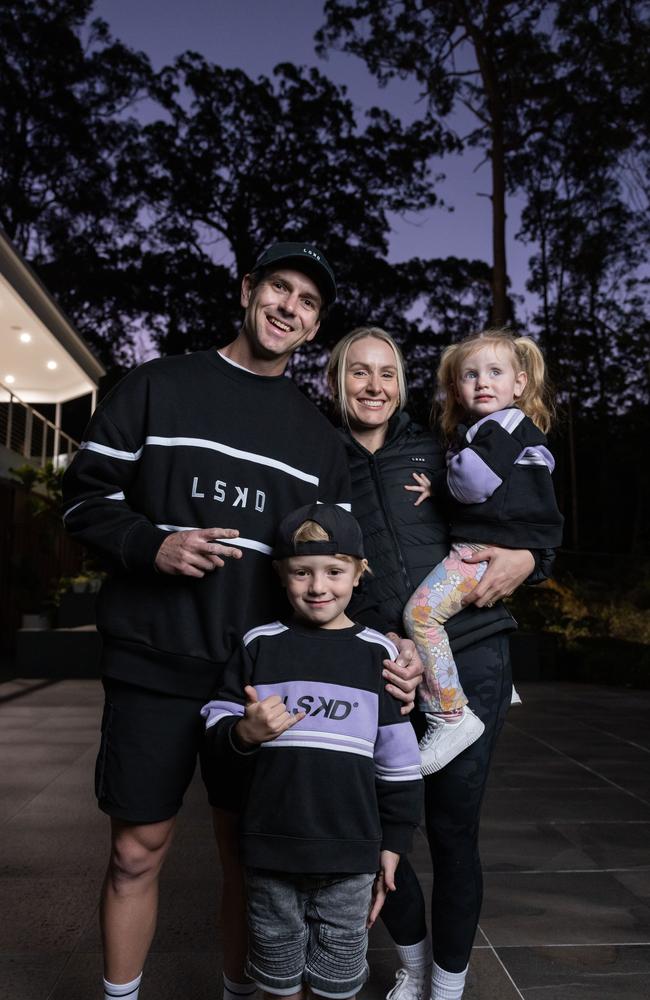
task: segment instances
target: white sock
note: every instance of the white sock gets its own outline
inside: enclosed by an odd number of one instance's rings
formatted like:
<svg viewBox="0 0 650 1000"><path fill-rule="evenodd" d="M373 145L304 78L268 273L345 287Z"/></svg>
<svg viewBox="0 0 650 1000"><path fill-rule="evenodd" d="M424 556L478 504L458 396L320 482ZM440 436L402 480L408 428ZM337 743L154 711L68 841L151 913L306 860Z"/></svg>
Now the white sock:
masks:
<svg viewBox="0 0 650 1000"><path fill-rule="evenodd" d="M251 997L257 989L256 984L249 980L241 983L230 980L223 972L223 1000L240 1000Z"/></svg>
<svg viewBox="0 0 650 1000"><path fill-rule="evenodd" d="M432 962L432 956L430 939L427 935L422 941L412 945L395 945L399 957L401 966L411 975L419 977L423 976L427 978L431 972Z"/></svg>
<svg viewBox="0 0 650 1000"><path fill-rule="evenodd" d="M462 998L468 967L462 973L453 973L445 971L434 962L433 965L431 1000L462 1000Z"/></svg>
<svg viewBox="0 0 650 1000"><path fill-rule="evenodd" d="M115 984L103 979L104 995L104 1000L114 1000L114 998L126 998L126 1000L138 1000L139 990L142 977L142 972L135 979L130 982L122 984Z"/></svg>

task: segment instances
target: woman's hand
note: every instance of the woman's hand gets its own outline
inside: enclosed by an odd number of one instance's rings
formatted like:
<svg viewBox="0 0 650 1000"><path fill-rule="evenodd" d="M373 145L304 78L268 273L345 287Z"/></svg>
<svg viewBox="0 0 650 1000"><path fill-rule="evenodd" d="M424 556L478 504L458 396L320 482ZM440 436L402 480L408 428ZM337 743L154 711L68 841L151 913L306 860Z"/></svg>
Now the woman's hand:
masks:
<svg viewBox="0 0 650 1000"><path fill-rule="evenodd" d="M463 605L474 604L478 607L490 607L500 599L511 596L520 584L529 577L535 567L535 561L530 551L501 548L496 546L488 546L463 560L464 562L473 563L488 561L488 566L481 580L469 595L463 599Z"/></svg>
<svg viewBox="0 0 650 1000"><path fill-rule="evenodd" d="M395 874L401 855L388 850L382 850L380 856L380 863L381 867L375 879L372 892L372 903L367 923L368 929L373 926L384 904L388 891L395 891Z"/></svg>
<svg viewBox="0 0 650 1000"><path fill-rule="evenodd" d="M408 491L420 493L419 497L415 501L414 506L420 505L424 500L429 499L432 495L431 482L425 473L421 473L413 472L413 477L416 481L417 485L405 485L404 489Z"/></svg>
<svg viewBox="0 0 650 1000"><path fill-rule="evenodd" d="M404 715L410 713L414 706L414 693L423 675L423 667L414 643L409 639L401 637L394 633L388 633L387 637L396 645L399 655L395 661L387 659L383 661L384 668L383 675L389 682L386 686L386 690L398 700L404 702L400 713Z"/></svg>

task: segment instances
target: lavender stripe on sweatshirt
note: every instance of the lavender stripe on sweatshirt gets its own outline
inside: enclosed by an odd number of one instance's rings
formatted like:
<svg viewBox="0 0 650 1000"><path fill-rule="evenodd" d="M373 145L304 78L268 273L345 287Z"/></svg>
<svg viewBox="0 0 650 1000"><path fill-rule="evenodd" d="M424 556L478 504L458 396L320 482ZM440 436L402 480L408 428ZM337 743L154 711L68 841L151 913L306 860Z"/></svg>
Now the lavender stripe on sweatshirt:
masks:
<svg viewBox="0 0 650 1000"><path fill-rule="evenodd" d="M376 693L353 687L315 681L283 681L271 685L257 684L256 689L260 700L274 694L280 696L285 703L288 712L292 714L303 711L308 714L298 725L301 731L329 731L374 742L378 708L378 697Z"/></svg>

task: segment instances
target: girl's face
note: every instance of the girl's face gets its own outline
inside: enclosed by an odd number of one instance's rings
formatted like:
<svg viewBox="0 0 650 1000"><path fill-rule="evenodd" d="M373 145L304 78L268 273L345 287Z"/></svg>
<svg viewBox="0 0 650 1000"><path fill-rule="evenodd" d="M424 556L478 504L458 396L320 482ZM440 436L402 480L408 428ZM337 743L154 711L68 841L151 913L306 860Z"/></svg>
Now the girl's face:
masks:
<svg viewBox="0 0 650 1000"><path fill-rule="evenodd" d="M399 404L399 388L397 376L397 362L393 351L389 344L374 337L369 336L356 341L350 347L347 355L345 377L345 393L350 425L365 430L378 429L386 425Z"/></svg>
<svg viewBox="0 0 650 1000"><path fill-rule="evenodd" d="M510 406L521 396L527 381L526 372L515 370L515 354L506 346L486 344L480 347L464 360L457 375L455 387L456 400L468 414L478 419Z"/></svg>

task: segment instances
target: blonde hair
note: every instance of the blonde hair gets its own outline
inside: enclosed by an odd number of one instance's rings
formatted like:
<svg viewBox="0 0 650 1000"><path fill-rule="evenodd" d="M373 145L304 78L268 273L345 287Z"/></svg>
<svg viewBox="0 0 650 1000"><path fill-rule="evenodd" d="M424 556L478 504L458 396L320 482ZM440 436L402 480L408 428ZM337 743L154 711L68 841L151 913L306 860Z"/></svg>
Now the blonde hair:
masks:
<svg viewBox="0 0 650 1000"><path fill-rule="evenodd" d="M329 541L329 535L321 525L312 520L306 520L295 531L292 536L292 543L324 541ZM344 554L337 554L336 558L341 558L353 562L358 573L362 575L366 572L370 572L369 566L367 560Z"/></svg>
<svg viewBox="0 0 650 1000"><path fill-rule="evenodd" d="M392 350L395 358L398 388L398 409L403 409L405 405L407 396L407 389L404 360L401 351L393 337L381 328L374 326L366 326L356 328L345 336L334 346L328 363L327 372L328 385L336 406L346 427L349 427L349 417L345 389L345 380L348 354L352 345L361 339L372 338L385 342Z"/></svg>
<svg viewBox="0 0 650 1000"><path fill-rule="evenodd" d="M501 347L510 352L513 367L516 373L522 371L526 373L527 382L520 396L513 400L513 405L521 409L543 433L547 433L552 425L555 413L554 406L546 376L544 357L538 346L531 338L524 336L517 337L510 330L498 328L484 330L447 347L443 352L437 373L437 387L434 402L434 410L439 419L443 433L448 441L452 438L457 426L465 418L465 410L456 398L455 388L462 364L474 353L483 346Z"/></svg>

